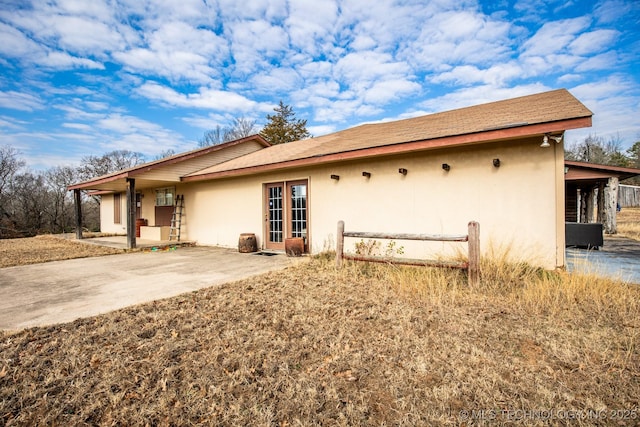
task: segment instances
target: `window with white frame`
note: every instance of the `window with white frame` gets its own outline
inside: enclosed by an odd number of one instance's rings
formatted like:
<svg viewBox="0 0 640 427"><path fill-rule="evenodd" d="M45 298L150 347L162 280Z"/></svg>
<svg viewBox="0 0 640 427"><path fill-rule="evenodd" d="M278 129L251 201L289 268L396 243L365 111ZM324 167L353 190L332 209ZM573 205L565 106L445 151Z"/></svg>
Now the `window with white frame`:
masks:
<svg viewBox="0 0 640 427"><path fill-rule="evenodd" d="M156 190L156 206L173 206L174 204L175 187L167 187L161 188Z"/></svg>

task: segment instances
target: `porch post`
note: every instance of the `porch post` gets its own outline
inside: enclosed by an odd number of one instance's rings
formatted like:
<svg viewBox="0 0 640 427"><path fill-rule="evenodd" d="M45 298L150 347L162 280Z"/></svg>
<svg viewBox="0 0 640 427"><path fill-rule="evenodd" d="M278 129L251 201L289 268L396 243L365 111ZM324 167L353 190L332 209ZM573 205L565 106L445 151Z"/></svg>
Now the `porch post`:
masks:
<svg viewBox="0 0 640 427"><path fill-rule="evenodd" d="M130 249L134 249L136 246L136 236L135 232L136 210L135 183L135 179L131 178L126 178L126 187L127 209L127 247Z"/></svg>
<svg viewBox="0 0 640 427"><path fill-rule="evenodd" d="M604 224L604 234L617 234L617 223L616 219L617 211L617 196L619 183L619 179L616 177L610 177L607 185L604 190L605 219Z"/></svg>
<svg viewBox="0 0 640 427"><path fill-rule="evenodd" d="M594 200L595 194L594 187L588 189L585 193L585 211L586 209L585 216L585 223L594 223Z"/></svg>
<svg viewBox="0 0 640 427"><path fill-rule="evenodd" d="M80 189L74 189L74 203L75 207L76 225L76 239L83 239L82 232L82 215L81 196Z"/></svg>
<svg viewBox="0 0 640 427"><path fill-rule="evenodd" d="M604 182L598 182L597 201L597 222L605 224L606 220L606 212L605 199L606 199L605 195L606 191Z"/></svg>

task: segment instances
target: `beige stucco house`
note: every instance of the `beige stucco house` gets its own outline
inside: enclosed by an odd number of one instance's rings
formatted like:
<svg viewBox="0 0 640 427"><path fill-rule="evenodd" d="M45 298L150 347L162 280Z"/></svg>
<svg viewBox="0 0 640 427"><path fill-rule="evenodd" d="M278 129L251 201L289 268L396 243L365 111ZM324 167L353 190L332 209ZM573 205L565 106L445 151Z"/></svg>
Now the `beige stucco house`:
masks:
<svg viewBox="0 0 640 427"><path fill-rule="evenodd" d="M512 248L513 253L545 268L564 267L565 223L564 141L562 137L565 130L590 126L592 113L565 89L553 91L398 121L363 125L320 137L274 146L255 136L182 154L71 186L79 200L79 190L101 191L101 222L103 231L128 233L130 242L135 245L135 219L146 218L148 226L141 226L141 233L149 232L159 239L165 237L157 229L168 225L177 194L185 197L180 237L206 245L237 246L240 233L256 233L259 248L266 250L283 250L285 237L304 237L307 251L314 254L334 247L337 222L342 219L349 230L396 233L462 234L466 232L468 221L480 222L482 251ZM446 253L449 249L439 242L428 247L408 244L407 249L421 256L426 252Z"/></svg>

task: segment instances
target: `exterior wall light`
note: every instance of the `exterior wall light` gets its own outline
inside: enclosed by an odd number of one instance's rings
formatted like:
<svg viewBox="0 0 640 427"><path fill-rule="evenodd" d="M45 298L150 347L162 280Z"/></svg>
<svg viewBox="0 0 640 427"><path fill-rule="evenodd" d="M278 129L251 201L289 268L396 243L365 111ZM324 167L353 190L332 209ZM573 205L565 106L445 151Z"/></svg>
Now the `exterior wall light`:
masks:
<svg viewBox="0 0 640 427"><path fill-rule="evenodd" d="M554 136L547 134L546 133L543 137L543 141L541 145L539 146L545 148L550 147L549 139L553 139L556 143L560 143L563 137L562 133L561 135Z"/></svg>
<svg viewBox="0 0 640 427"><path fill-rule="evenodd" d="M338 180L340 179L339 175L337 175L333 174L329 177L334 180Z"/></svg>
<svg viewBox="0 0 640 427"><path fill-rule="evenodd" d="M449 164L445 163L442 164L442 169L448 172L451 168Z"/></svg>
<svg viewBox="0 0 640 427"><path fill-rule="evenodd" d="M546 133L543 137L543 141L539 147L546 148L550 147L549 140L548 134L547 136Z"/></svg>
<svg viewBox="0 0 640 427"><path fill-rule="evenodd" d="M362 177L363 176L367 178L370 178L371 177L371 173L369 172L363 171L362 173Z"/></svg>
<svg viewBox="0 0 640 427"><path fill-rule="evenodd" d="M492 162L494 167L498 168L499 166L500 168L501 163L499 158L494 158Z"/></svg>
<svg viewBox="0 0 640 427"><path fill-rule="evenodd" d="M407 169L403 168L399 168L398 172L403 175L407 175L408 171Z"/></svg>

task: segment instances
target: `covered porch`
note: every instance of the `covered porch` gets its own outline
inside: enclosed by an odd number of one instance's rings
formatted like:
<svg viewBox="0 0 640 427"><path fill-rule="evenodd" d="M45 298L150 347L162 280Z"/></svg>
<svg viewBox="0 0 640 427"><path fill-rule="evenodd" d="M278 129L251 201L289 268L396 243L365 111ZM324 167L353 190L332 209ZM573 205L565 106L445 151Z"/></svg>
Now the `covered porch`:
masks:
<svg viewBox="0 0 640 427"><path fill-rule="evenodd" d="M101 230L113 233L126 235L126 247L131 249L136 247L140 240L150 240L156 243L166 241L176 242L181 240L182 218L189 202L178 194L184 176L202 169L271 146L259 135L253 135L222 144L201 148L166 158L146 163L69 186L69 190L74 192L76 220L76 239L82 239L82 215L81 202L83 191L101 196ZM105 208L104 203L107 199L111 207Z"/></svg>
<svg viewBox="0 0 640 427"><path fill-rule="evenodd" d="M618 193L620 181L640 174L640 169L628 168L573 161L565 161L565 215L567 242L567 246L585 246L598 247L603 245L602 234L613 235L617 233L616 215L619 206L618 201Z"/></svg>

